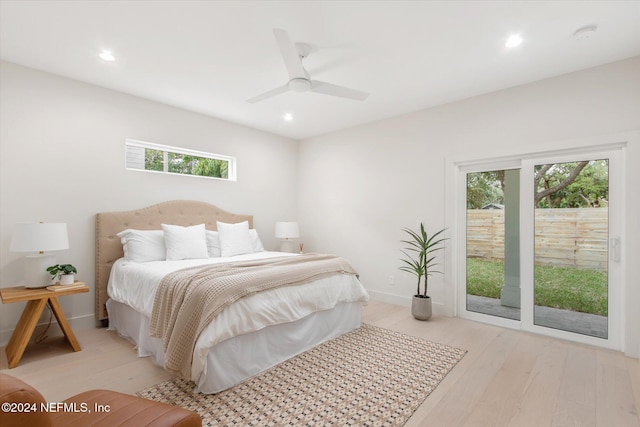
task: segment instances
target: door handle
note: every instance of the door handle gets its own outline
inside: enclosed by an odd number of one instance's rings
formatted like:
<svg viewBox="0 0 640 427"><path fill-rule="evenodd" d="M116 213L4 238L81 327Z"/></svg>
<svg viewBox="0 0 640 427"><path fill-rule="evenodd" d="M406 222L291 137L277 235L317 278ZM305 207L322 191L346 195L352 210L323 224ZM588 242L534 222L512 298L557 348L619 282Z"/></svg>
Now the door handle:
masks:
<svg viewBox="0 0 640 427"><path fill-rule="evenodd" d="M611 260L615 262L619 262L620 260L620 237L615 237L617 238L610 238L610 242L609 255Z"/></svg>

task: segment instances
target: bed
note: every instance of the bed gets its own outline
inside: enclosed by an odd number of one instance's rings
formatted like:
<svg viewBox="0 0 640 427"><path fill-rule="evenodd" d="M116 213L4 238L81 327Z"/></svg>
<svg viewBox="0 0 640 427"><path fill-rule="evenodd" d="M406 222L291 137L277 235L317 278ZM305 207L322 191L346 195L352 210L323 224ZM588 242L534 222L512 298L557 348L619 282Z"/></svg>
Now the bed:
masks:
<svg viewBox="0 0 640 427"><path fill-rule="evenodd" d="M139 357L153 357L157 364L166 368L170 357L161 337L152 337L156 324L152 315L154 300L167 276L182 274L188 270L217 269L248 264L295 263L307 256L265 251L253 227L253 216L234 214L200 201L171 201L132 211L99 213L96 217L96 314L98 321L135 343ZM231 387L320 343L360 327L362 305L368 301L368 295L355 274L334 274L293 286L286 285L270 288L258 293L251 293L222 308L211 323L198 333L186 378L195 382L197 392L216 393ZM220 232L242 225L250 227L252 252L220 256L207 240L208 258L161 260L156 256L142 262L132 262L130 245L128 256L124 254L122 236L133 230L156 230L143 233L156 236L163 224L192 228L204 226L208 238L218 232L218 225L224 227ZM172 249L167 241L167 256Z"/></svg>

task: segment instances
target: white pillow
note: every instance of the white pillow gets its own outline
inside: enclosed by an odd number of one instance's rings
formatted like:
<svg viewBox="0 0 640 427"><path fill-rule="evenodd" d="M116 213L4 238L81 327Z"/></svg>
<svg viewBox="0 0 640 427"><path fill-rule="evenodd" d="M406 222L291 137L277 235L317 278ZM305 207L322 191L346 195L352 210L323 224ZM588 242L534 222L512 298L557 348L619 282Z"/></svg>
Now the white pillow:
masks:
<svg viewBox="0 0 640 427"><path fill-rule="evenodd" d="M204 224L197 225L186 227L174 225L162 224L166 249L166 260L200 259L208 257L207 243Z"/></svg>
<svg viewBox="0 0 640 427"><path fill-rule="evenodd" d="M127 229L117 234L120 239L123 246L125 259L128 261L141 263L153 261L166 260L166 253L163 230L139 230Z"/></svg>
<svg viewBox="0 0 640 427"><path fill-rule="evenodd" d="M207 244L208 254L210 258L217 257L221 257L221 249L220 245L219 232L215 231L206 230L206 240Z"/></svg>
<svg viewBox="0 0 640 427"><path fill-rule="evenodd" d="M249 229L249 234L251 238L254 251L255 252L260 252L264 251L264 247L258 235L257 230L253 229Z"/></svg>
<svg viewBox="0 0 640 427"><path fill-rule="evenodd" d="M219 235L221 251L221 256L224 257L252 253L254 252L254 246L249 232L248 221L234 224L223 223L218 221L217 224L217 228Z"/></svg>
<svg viewBox="0 0 640 427"><path fill-rule="evenodd" d="M206 234L208 253L211 258L221 256L221 250L219 234L217 231L206 230ZM256 229L249 229L249 233L252 243L254 252L261 252L265 250L260 238Z"/></svg>

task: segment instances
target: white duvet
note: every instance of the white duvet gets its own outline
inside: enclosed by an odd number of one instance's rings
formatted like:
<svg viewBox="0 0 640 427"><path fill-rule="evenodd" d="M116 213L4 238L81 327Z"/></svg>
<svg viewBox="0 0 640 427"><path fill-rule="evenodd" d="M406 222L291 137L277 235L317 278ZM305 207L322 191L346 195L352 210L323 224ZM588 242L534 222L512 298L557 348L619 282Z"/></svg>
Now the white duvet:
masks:
<svg viewBox="0 0 640 427"><path fill-rule="evenodd" d="M207 352L215 345L230 338L260 330L268 326L299 320L315 312L331 309L342 302L368 302L369 296L358 279L350 275L336 275L303 285L282 287L246 297L224 309L204 331L197 340L192 366L191 379L197 383L199 378L206 372ZM225 258L215 258L175 261L159 261L144 263L133 263L120 259L112 266L108 287L108 293L111 299L126 304L150 319L156 290L162 278L170 272L197 265L212 264L243 260L297 255L266 251L256 253Z"/></svg>

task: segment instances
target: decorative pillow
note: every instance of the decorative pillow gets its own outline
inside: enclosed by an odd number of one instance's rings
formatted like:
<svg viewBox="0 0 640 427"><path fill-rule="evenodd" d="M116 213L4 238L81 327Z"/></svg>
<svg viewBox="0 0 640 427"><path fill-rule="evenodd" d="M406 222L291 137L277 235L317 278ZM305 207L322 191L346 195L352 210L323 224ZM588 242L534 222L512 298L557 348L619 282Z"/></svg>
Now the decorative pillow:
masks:
<svg viewBox="0 0 640 427"><path fill-rule="evenodd" d="M251 238L254 251L255 252L261 252L265 250L260 238L257 232L257 230L253 229L249 229L249 234Z"/></svg>
<svg viewBox="0 0 640 427"><path fill-rule="evenodd" d="M187 227L172 225L162 224L166 249L166 260L200 259L204 258L208 258L207 241L205 231L205 225L201 224Z"/></svg>
<svg viewBox="0 0 640 427"><path fill-rule="evenodd" d="M164 235L162 230L141 230L127 229L117 234L121 241L123 246L125 259L128 261L140 263L155 261L165 260L166 256L166 251L164 239Z"/></svg>
<svg viewBox="0 0 640 427"><path fill-rule="evenodd" d="M221 257L221 248L219 234L217 231L206 230L207 247L208 251L209 257ZM256 229L249 229L249 234L252 242L253 248L253 252L261 252L265 250L260 238Z"/></svg>
<svg viewBox="0 0 640 427"><path fill-rule="evenodd" d="M218 221L217 224L217 228L219 235L221 251L221 256L224 257L252 253L254 252L254 245L249 232L248 221L234 224L223 223Z"/></svg>
<svg viewBox="0 0 640 427"><path fill-rule="evenodd" d="M221 249L220 245L219 232L215 231L206 230L206 238L208 254L210 258L217 257L221 257Z"/></svg>

